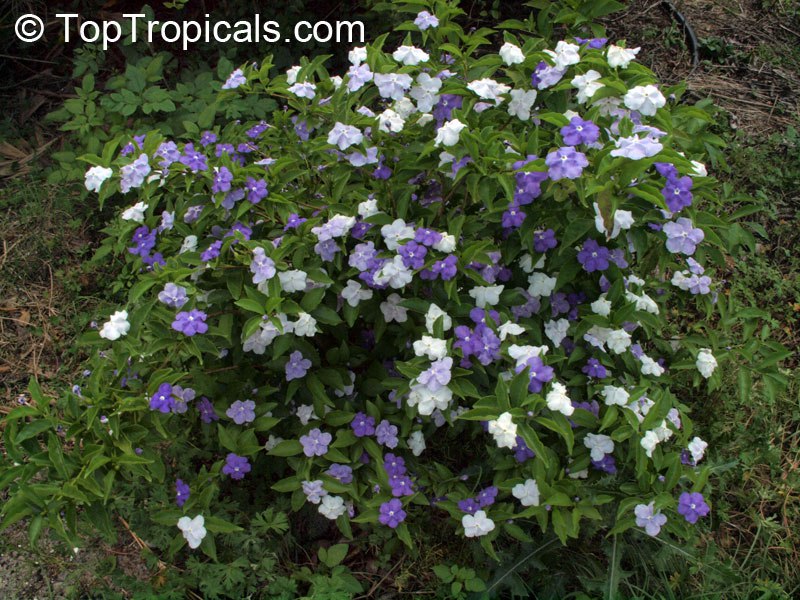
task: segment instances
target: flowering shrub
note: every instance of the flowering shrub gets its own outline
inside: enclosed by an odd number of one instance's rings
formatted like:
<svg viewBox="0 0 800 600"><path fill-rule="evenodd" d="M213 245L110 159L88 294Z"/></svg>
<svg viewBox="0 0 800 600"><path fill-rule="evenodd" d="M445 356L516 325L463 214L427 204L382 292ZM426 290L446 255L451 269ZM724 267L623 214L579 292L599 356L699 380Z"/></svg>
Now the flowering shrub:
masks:
<svg viewBox="0 0 800 600"><path fill-rule="evenodd" d="M74 543L77 505L104 531L108 517L103 505L120 481L143 480L169 489L174 501L148 507L153 520L169 529L171 554L186 544L216 558L215 539L245 527L267 499L286 494L294 511L313 509L351 536L353 526L393 530L408 547L431 520L445 521L452 533L478 539L489 553L501 535L525 541L551 528L564 543L591 519L617 533L636 526L649 535L691 536L691 526L707 514L705 443L692 429L686 386L720 384L714 335L669 321L673 314L712 315L719 297L712 269L735 242L725 220L716 217L716 190L692 136L708 118L702 110L679 103L680 89L663 89L635 59L638 51L595 39L563 40L550 49L543 39L506 34L502 47L491 47L487 30L466 34L454 21L459 9L438 0L417 13L400 47L386 47L385 36L350 53L350 70L333 76L317 58L270 80L268 61L234 70L219 96L221 105L242 93L278 100L285 109L258 123L233 122L181 144L153 131L132 141L113 159L112 145L86 174L86 186L105 199L121 192L131 205L111 227L105 251L127 257L128 298L86 341L98 346L97 359L66 402L67 436L82 442L65 458L53 433L47 448L63 483L52 496L68 502L66 518L50 517L48 524ZM9 453L22 463L24 444L58 422L53 414L21 441L17 421L37 411L24 406L9 419ZM6 479L29 479L36 470L20 463ZM24 498L12 508L16 519L33 514Z"/></svg>

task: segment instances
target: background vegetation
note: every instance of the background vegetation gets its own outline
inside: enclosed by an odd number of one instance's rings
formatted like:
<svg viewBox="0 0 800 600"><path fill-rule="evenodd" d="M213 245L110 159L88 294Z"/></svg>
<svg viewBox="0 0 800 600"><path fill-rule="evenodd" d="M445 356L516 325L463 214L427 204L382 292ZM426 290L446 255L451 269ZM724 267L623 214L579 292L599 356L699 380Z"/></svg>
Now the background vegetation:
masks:
<svg viewBox="0 0 800 600"><path fill-rule="evenodd" d="M715 131L727 144L708 168L726 182L724 194L733 211L744 194L758 199L763 210L755 216L764 230L757 246L738 261L731 261L726 292L741 304L765 311L762 324L768 336L793 351L781 364L789 385L777 394L777 384L730 372L725 387L707 398L695 420L709 442L715 512L696 549L678 547L632 535L614 547L600 536L565 550L547 540L509 552L500 568L488 562L480 574L456 567L474 562L467 547L445 536L419 555L388 564L377 555L379 540L366 540L361 550L342 556L332 548L296 553L294 565L259 564L276 574L271 590L291 598L295 593L280 573L305 570L312 597L346 598L349 572L368 584L360 593L391 597L422 590L452 598L454 583L481 577L490 589L507 595L590 598L791 598L800 592L800 388L796 377L800 313L800 135L800 8L786 0L689 0L674 3L696 32L700 64L692 65L692 46L665 4L632 0L624 4L570 0L557 3L563 18L551 35L559 38L568 26L580 30L590 18L606 27L609 37L644 47L639 57L667 83L685 81L696 99L711 97L718 107ZM48 43L22 48L10 32L17 15L29 12L45 14L46 3L11 0L0 7L0 296L0 412L14 407L33 376L48 396L76 379L83 358L73 342L100 308L113 299L115 265L105 258L91 260L114 206L101 210L85 195L81 180L84 169L73 158L116 135L158 126L177 136L219 114L206 84L211 72L228 73L232 65L265 52L254 48L205 48L202 52L180 53L171 48L124 46L108 50L59 43L53 28ZM115 544L99 539L77 556L45 539L30 549L25 528L14 529L0 541L0 597L152 596L153 585L165 594L178 580L195 577L191 563L183 574L167 568L146 549L147 531L123 521ZM367 11L375 2L297 2L282 3L278 21L318 20L329 15L361 16L374 36L392 27L389 13ZM217 11L230 17L255 11L250 2L152 2L155 13L189 18L202 11ZM475 26L521 17L550 3L534 2L527 8L514 3L474 1L463 4ZM65 2L58 7L106 18L140 7L132 1ZM304 54L341 53L347 48L307 46L276 49L275 65L284 69ZM234 571L211 574L224 589L246 589L250 570L247 564ZM279 517L265 516L264 539L275 544L284 534ZM142 84L151 90L152 106L126 99L122 91ZM241 118L262 118L272 107L244 106ZM741 386L748 390L749 402L738 400ZM196 588L193 593L210 596L214 590ZM544 13L543 22L553 22L554 13Z"/></svg>

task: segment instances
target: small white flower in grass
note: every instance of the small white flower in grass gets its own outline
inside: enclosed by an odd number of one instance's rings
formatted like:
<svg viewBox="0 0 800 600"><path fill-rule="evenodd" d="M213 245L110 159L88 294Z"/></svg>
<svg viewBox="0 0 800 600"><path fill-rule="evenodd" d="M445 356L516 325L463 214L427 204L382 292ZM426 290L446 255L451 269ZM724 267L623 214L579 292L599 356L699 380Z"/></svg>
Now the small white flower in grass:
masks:
<svg viewBox="0 0 800 600"><path fill-rule="evenodd" d="M630 396L628 392L624 388L610 385L606 385L601 392L605 403L608 406L614 405L627 406Z"/></svg>
<svg viewBox="0 0 800 600"><path fill-rule="evenodd" d="M545 334L552 342L554 346L559 346L566 336L570 324L567 319L561 318L562 319L548 321L545 325Z"/></svg>
<svg viewBox="0 0 800 600"><path fill-rule="evenodd" d="M510 116L515 116L524 121L530 120L531 115L531 111L537 97L537 90L523 90L515 89L510 92L511 99L508 108L508 112Z"/></svg>
<svg viewBox="0 0 800 600"><path fill-rule="evenodd" d="M641 48L638 47L629 49L611 44L607 51L607 58L609 66L613 68L621 68L625 69L629 66L630 62L634 60Z"/></svg>
<svg viewBox="0 0 800 600"><path fill-rule="evenodd" d="M313 337L317 332L317 322L315 318L308 313L304 312L300 312L298 315L298 320L293 323L293 333L298 336L305 337Z"/></svg>
<svg viewBox="0 0 800 600"><path fill-rule="evenodd" d="M405 65L414 66L429 60L430 55L421 49L413 46L407 46L403 45L393 52L392 57L397 61Z"/></svg>
<svg viewBox="0 0 800 600"><path fill-rule="evenodd" d="M316 480L310 481L305 479L302 483L302 490L305 495L308 502L314 504L320 504L323 498L329 494L323 487L324 484L322 480Z"/></svg>
<svg viewBox="0 0 800 600"><path fill-rule="evenodd" d="M296 415L300 421L303 426L307 425L310 420L315 417L314 413L314 409L313 405L299 405L296 411Z"/></svg>
<svg viewBox="0 0 800 600"><path fill-rule="evenodd" d="M381 233L384 239L384 242L389 250L396 250L404 241L413 239L415 235L415 229L407 224L403 219L397 219L392 223L381 227Z"/></svg>
<svg viewBox="0 0 800 600"><path fill-rule="evenodd" d="M497 419L488 421L488 432L493 435L498 447L512 448L516 445L517 425L513 422L511 413L505 411Z"/></svg>
<svg viewBox="0 0 800 600"><path fill-rule="evenodd" d="M382 285L388 285L394 289L400 289L409 284L413 278L413 271L404 264L402 256L396 255L392 260L385 263L374 276L375 283Z"/></svg>
<svg viewBox="0 0 800 600"><path fill-rule="evenodd" d="M372 290L366 289L358 282L352 279L347 281L347 286L342 290L341 295L344 300L352 307L357 307L361 301L371 299L373 295Z"/></svg>
<svg viewBox="0 0 800 600"><path fill-rule="evenodd" d="M516 484L512 489L512 495L519 500L523 506L538 506L540 503L540 493L537 482L533 479L527 479L524 483Z"/></svg>
<svg viewBox="0 0 800 600"><path fill-rule="evenodd" d="M584 446L590 450L591 459L595 461L601 461L606 454L611 454L614 450L614 442L610 437L602 434L587 433L584 439Z"/></svg>
<svg viewBox="0 0 800 600"><path fill-rule="evenodd" d="M367 51L366 47L354 47L348 54L348 59L354 66L358 66L363 62L367 60Z"/></svg>
<svg viewBox="0 0 800 600"><path fill-rule="evenodd" d="M402 131L405 125L405 121L403 117L395 111L391 109L387 109L378 116L379 122L379 130L386 133L390 132L395 133Z"/></svg>
<svg viewBox="0 0 800 600"><path fill-rule="evenodd" d="M472 81L466 87L480 97L481 99L494 101L496 107L503 102L502 96L510 91L511 87L488 78Z"/></svg>
<svg viewBox="0 0 800 600"><path fill-rule="evenodd" d="M318 509L319 513L331 520L335 520L346 512L346 507L343 498L339 496L325 495L321 500Z"/></svg>
<svg viewBox="0 0 800 600"><path fill-rule="evenodd" d="M407 321L407 309L399 304L403 299L397 293L393 293L386 298L386 300L380 304L380 309L384 316L384 320L388 323L395 321L399 323L403 323Z"/></svg>
<svg viewBox="0 0 800 600"><path fill-rule="evenodd" d="M524 63L525 58L524 54L518 46L507 42L500 48L499 54L506 65L510 66L516 64Z"/></svg>
<svg viewBox="0 0 800 600"><path fill-rule="evenodd" d="M504 285L497 285L495 286L480 286L472 288L468 293L475 300L476 307L483 308L487 306L494 306L498 304L500 300L500 295L504 289Z"/></svg>
<svg viewBox="0 0 800 600"><path fill-rule="evenodd" d="M607 299L605 294L602 294L593 302L590 305L591 310L596 314L602 316L609 316L612 306L612 302Z"/></svg>
<svg viewBox="0 0 800 600"><path fill-rule="evenodd" d="M644 311L655 315L659 314L659 306L651 297L645 294L638 295L626 290L626 300L635 303L637 310Z"/></svg>
<svg viewBox="0 0 800 600"><path fill-rule="evenodd" d="M265 451L269 452L273 449L280 443L285 440L283 438L270 434L267 441L265 442L264 447Z"/></svg>
<svg viewBox="0 0 800 600"><path fill-rule="evenodd" d="M657 377L662 375L665 371L665 370L660 364L650 357L644 354L640 356L640 361L642 365L641 372L644 375L651 375Z"/></svg>
<svg viewBox="0 0 800 600"><path fill-rule="evenodd" d="M425 449L426 449L426 445L423 433L420 431L414 431L410 436L407 441L407 443L412 452L414 456L420 456Z"/></svg>
<svg viewBox="0 0 800 600"><path fill-rule="evenodd" d="M558 382L554 382L551 389L546 396L547 405L550 410L559 412L567 416L573 415L574 410L571 401L567 394L567 388L562 384Z"/></svg>
<svg viewBox="0 0 800 600"><path fill-rule="evenodd" d="M201 514L191 519L187 516L181 517L177 523L178 528L180 529L190 548L195 549L199 547L207 533L204 524L204 518Z"/></svg>
<svg viewBox="0 0 800 600"><path fill-rule="evenodd" d="M291 85L295 84L297 80L297 77L301 68L299 65L296 65L286 70L287 84Z"/></svg>
<svg viewBox="0 0 800 600"><path fill-rule="evenodd" d="M706 166L701 162L692 159L691 163L694 170L690 174L690 176L695 177L706 177L708 174Z"/></svg>
<svg viewBox="0 0 800 600"><path fill-rule="evenodd" d="M546 274L542 272L535 272L528 277L529 286L528 291L529 294L537 298L543 297L549 297L553 291L557 282L557 277L550 277Z"/></svg>
<svg viewBox="0 0 800 600"><path fill-rule="evenodd" d="M627 350L631 345L631 335L623 329L614 330L609 333L606 342L610 350L617 354L621 354Z"/></svg>
<svg viewBox="0 0 800 600"><path fill-rule="evenodd" d="M657 445L661 441L655 431L651 430L646 432L640 443L645 450L647 458L652 458L652 454Z"/></svg>
<svg viewBox="0 0 800 600"><path fill-rule="evenodd" d="M543 356L550 350L546 345L539 346L521 345L513 344L508 349L509 356L516 361L516 365L518 366L526 363L528 359L535 357Z"/></svg>
<svg viewBox="0 0 800 600"><path fill-rule="evenodd" d="M498 327L498 333L501 341L505 341L509 335L520 335L525 333L525 329L521 326L515 323L509 321L503 324Z"/></svg>
<svg viewBox="0 0 800 600"><path fill-rule="evenodd" d="M197 236L193 235L189 235L184 238L181 248L180 247L179 254L187 252L193 252L197 249L198 241Z"/></svg>
<svg viewBox="0 0 800 600"><path fill-rule="evenodd" d="M144 214L148 207L147 203L139 202L124 211L121 217L124 220L129 220L138 223L144 223L145 214Z"/></svg>
<svg viewBox="0 0 800 600"><path fill-rule="evenodd" d="M702 376L707 379L711 377L718 364L710 349L701 349L698 353L695 365Z"/></svg>
<svg viewBox="0 0 800 600"><path fill-rule="evenodd" d="M473 515L465 514L462 518L462 525L464 528L466 537L479 537L487 534L496 528L493 520L487 517L485 511L479 510Z"/></svg>
<svg viewBox="0 0 800 600"><path fill-rule="evenodd" d="M87 171L85 175L85 186L87 190L99 193L100 188L105 181L111 177L113 173L112 169L100 166L94 166Z"/></svg>
<svg viewBox="0 0 800 600"><path fill-rule="evenodd" d="M554 62L554 66L559 69L564 69L569 66L580 62L579 46L562 40L557 43L555 50L545 50L544 52L552 57Z"/></svg>
<svg viewBox="0 0 800 600"><path fill-rule="evenodd" d="M434 249L445 253L449 253L454 251L456 246L456 241L454 236L447 233L442 233L442 239L437 243L433 245Z"/></svg>
<svg viewBox="0 0 800 600"><path fill-rule="evenodd" d="M688 445L688 449L692 456L693 461L696 463L703 459L706 450L709 444L697 436L695 436Z"/></svg>
<svg viewBox="0 0 800 600"><path fill-rule="evenodd" d="M330 80L335 90L340 88L343 82L343 78L342 77L337 75L338 76L334 76L330 77Z"/></svg>
<svg viewBox="0 0 800 600"><path fill-rule="evenodd" d="M443 358L447 355L447 349L445 340L432 337L426 335L413 343L413 348L416 356L420 357L425 356L432 360L437 360Z"/></svg>
<svg viewBox="0 0 800 600"><path fill-rule="evenodd" d="M279 272L278 275L282 290L288 293L305 290L307 283L307 274L301 270L289 270L284 272Z"/></svg>
<svg viewBox="0 0 800 600"><path fill-rule="evenodd" d="M308 82L299 82L292 85L287 89L296 96L301 98L312 99L315 97L316 86L312 83Z"/></svg>
<svg viewBox="0 0 800 600"><path fill-rule="evenodd" d="M584 104L600 89L605 86L599 81L601 74L594 70L588 70L585 74L575 76L571 81L571 85L578 89L577 99L579 103Z"/></svg>
<svg viewBox="0 0 800 600"><path fill-rule="evenodd" d="M631 110L635 110L645 116L652 116L656 114L658 108L664 107L667 101L655 85L646 85L644 86L638 86L631 89L626 93L623 99L625 106Z"/></svg>
<svg viewBox="0 0 800 600"><path fill-rule="evenodd" d="M411 115L418 111L412 100L406 97L404 97L393 103L392 108L402 120L406 120Z"/></svg>
<svg viewBox="0 0 800 600"><path fill-rule="evenodd" d="M336 145L341 151L353 145L360 144L363 140L363 134L359 129L353 126L344 124L340 122L336 122L328 136L327 141L330 144Z"/></svg>
<svg viewBox="0 0 800 600"><path fill-rule="evenodd" d="M452 119L454 120L447 121L442 127L437 130L435 141L435 145L452 146L458 143L460 132L467 126L457 119Z"/></svg>
<svg viewBox="0 0 800 600"><path fill-rule="evenodd" d="M436 409L443 410L448 408L452 399L452 391L446 387L442 387L434 392L430 391L425 385L413 385L410 391L408 399L409 406L416 406L420 415L427 416L431 415Z"/></svg>
<svg viewBox="0 0 800 600"><path fill-rule="evenodd" d="M359 215L363 218L367 218L375 215L380 212L377 207L377 199L370 199L363 202L359 203L357 210Z"/></svg>
<svg viewBox="0 0 800 600"><path fill-rule="evenodd" d="M426 328L432 336L434 333L434 326L437 320L441 317L442 321L443 331L447 331L451 329L452 325L452 318L437 305L432 303L429 308L425 316L426 322Z"/></svg>
<svg viewBox="0 0 800 600"><path fill-rule="evenodd" d="M124 310L113 313L108 321L103 326L99 332L100 337L113 341L114 341L127 334L130 328L130 324L127 319L128 317L128 312Z"/></svg>

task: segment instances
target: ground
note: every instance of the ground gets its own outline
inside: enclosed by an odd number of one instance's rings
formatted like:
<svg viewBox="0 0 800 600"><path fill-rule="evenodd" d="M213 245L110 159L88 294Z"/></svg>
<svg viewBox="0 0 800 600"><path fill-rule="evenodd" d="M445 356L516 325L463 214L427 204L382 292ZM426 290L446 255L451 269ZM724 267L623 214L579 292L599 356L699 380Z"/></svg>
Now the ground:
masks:
<svg viewBox="0 0 800 600"><path fill-rule="evenodd" d="M692 99L712 98L722 109L717 132L728 140L727 170L720 164L714 175L763 202L765 210L758 218L769 235L752 255L745 256L733 267L729 290L744 303L770 310L775 338L794 350L800 345L800 232L796 226L800 204L800 6L789 0L684 0L673 4L696 34L699 64L693 64L692 47L676 16L657 0L632 0L625 10L605 18L610 39L625 39L629 47L642 46L639 58L667 83L686 81ZM59 149L61 138L42 117L70 94L63 75L43 78L38 64L19 59L12 64L30 71L30 77L3 97L0 125L0 187L0 411L11 410L32 375L51 391L69 383L82 362L72 343L105 300L96 278L83 266L100 234L94 207L80 202L79 186L52 186L42 181L40 152ZM775 402L766 402L757 388L750 406L740 406L724 391L712 397L697 419L715 445L712 456L718 463L716 490L717 528L704 536L703 545L722 564L746 575L754 584L776 582L790 594L800 589L800 492L800 387L796 379L797 353L784 366L794 382ZM120 541L113 549L98 544L75 556L47 541L30 551L25 530L14 528L0 540L0 598L60 598L91 585L92 577L106 573L114 562L130 575L141 578L146 572L135 536L120 525Z"/></svg>

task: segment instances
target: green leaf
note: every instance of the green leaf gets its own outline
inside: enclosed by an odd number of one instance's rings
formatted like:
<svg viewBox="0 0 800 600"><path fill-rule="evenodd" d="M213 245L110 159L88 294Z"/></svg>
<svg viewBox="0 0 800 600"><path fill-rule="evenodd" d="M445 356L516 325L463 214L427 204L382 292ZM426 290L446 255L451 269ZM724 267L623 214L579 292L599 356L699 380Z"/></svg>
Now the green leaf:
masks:
<svg viewBox="0 0 800 600"><path fill-rule="evenodd" d="M275 446L269 453L271 455L285 457L298 455L303 452L303 447L299 440L284 440Z"/></svg>

